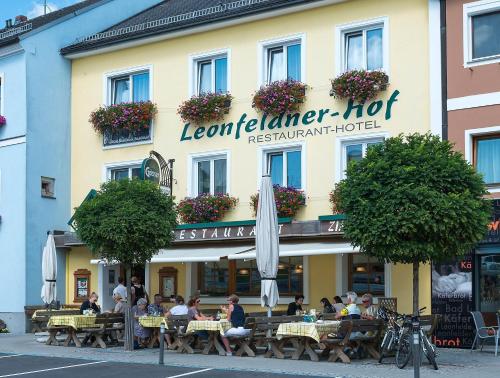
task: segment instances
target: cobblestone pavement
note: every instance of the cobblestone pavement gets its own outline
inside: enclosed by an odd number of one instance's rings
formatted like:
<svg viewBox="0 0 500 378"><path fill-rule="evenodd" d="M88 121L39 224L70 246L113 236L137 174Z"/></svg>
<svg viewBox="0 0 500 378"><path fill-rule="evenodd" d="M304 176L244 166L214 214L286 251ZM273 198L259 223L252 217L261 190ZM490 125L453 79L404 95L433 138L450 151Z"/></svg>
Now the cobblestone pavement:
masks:
<svg viewBox="0 0 500 378"><path fill-rule="evenodd" d="M296 361L292 360L267 359L259 356L255 358L223 357L212 355L205 356L200 354L190 355L165 351L165 364L172 367L181 367L193 370L208 369L218 369L242 372L259 372L259 376L264 376L264 373L276 374L339 377L374 378L413 377L413 371L411 366L403 370L397 369L389 358L385 364L379 364L373 360L353 360L352 364L330 363L326 361L314 362L307 360ZM8 335L0 335L0 353L19 354L26 356L36 356L68 358L91 361L106 361L110 363L129 363L154 365L158 363L159 349L149 349L127 352L123 351L122 347L104 349L47 346L36 341L32 334L22 335ZM491 347L486 347L484 352L464 350L440 349L438 358L439 370L434 372L426 362L421 366L421 377L476 377L486 378L499 376L500 366L500 355L495 357ZM206 373L207 377L216 375ZM0 367L0 377L3 375ZM172 376L166 373L165 377Z"/></svg>

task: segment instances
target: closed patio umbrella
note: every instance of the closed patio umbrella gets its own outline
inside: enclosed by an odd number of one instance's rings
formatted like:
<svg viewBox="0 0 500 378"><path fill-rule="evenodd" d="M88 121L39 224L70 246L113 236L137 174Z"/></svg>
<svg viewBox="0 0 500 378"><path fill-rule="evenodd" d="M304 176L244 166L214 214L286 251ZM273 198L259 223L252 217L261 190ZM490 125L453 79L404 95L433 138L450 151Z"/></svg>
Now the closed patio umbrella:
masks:
<svg viewBox="0 0 500 378"><path fill-rule="evenodd" d="M57 266L56 249L53 235L49 233L46 244L43 250L42 263L42 277L44 282L41 291L41 297L44 303L49 305L56 300L56 286Z"/></svg>
<svg viewBox="0 0 500 378"><path fill-rule="evenodd" d="M261 305L268 308L268 314L271 315L271 308L275 306L279 299L278 287L276 282L279 260L279 233L276 207L273 188L270 176L263 176L262 178L258 204L256 223L256 257L257 265L261 278Z"/></svg>

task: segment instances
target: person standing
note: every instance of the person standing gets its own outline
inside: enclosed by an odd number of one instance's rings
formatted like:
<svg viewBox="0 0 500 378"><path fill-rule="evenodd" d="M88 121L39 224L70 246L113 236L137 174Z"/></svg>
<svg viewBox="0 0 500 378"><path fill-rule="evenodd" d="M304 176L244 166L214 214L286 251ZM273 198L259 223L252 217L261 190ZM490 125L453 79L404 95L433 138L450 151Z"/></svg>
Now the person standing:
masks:
<svg viewBox="0 0 500 378"><path fill-rule="evenodd" d="M127 301L127 289L124 284L124 279L123 277L119 277L118 280L118 285L114 288L113 292L113 296L116 296L114 295L119 294L122 300L123 301Z"/></svg>
<svg viewBox="0 0 500 378"><path fill-rule="evenodd" d="M132 306L133 306L137 305L137 301L142 298L146 300L147 304L149 302L148 297L146 291L144 287L141 283L139 278L135 276L134 275L131 279L132 286L131 287Z"/></svg>

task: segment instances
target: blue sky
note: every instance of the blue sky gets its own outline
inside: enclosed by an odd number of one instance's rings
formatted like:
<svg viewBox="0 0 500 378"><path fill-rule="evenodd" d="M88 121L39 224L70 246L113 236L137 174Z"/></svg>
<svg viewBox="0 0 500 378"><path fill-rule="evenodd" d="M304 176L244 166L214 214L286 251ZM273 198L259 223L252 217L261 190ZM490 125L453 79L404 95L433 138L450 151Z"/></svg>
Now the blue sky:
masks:
<svg viewBox="0 0 500 378"><path fill-rule="evenodd" d="M14 19L16 15L25 15L31 18L33 18L39 15L43 14L43 8L44 0L0 0L0 28L4 27L5 20L9 18ZM47 0L47 4L50 9L55 10L75 3L81 0Z"/></svg>

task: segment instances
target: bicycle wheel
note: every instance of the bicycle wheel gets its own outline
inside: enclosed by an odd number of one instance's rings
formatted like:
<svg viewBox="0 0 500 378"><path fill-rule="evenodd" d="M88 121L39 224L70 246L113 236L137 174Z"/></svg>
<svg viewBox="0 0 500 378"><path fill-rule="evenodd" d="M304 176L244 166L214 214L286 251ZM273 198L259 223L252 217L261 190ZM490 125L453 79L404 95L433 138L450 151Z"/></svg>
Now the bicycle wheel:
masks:
<svg viewBox="0 0 500 378"><path fill-rule="evenodd" d="M433 346L425 335L421 335L422 343L422 348L426 357L431 365L433 366L435 370L438 370L438 368L436 360L436 356L435 347Z"/></svg>
<svg viewBox="0 0 500 378"><path fill-rule="evenodd" d="M389 347L393 338L394 333L392 330L388 330L385 334L383 340L381 344L381 350L379 360L378 362L381 363L386 354L389 352Z"/></svg>
<svg viewBox="0 0 500 378"><path fill-rule="evenodd" d="M410 359L412 353L411 334L407 332L401 336L397 349L396 356L396 364L399 369L403 369L408 363Z"/></svg>

